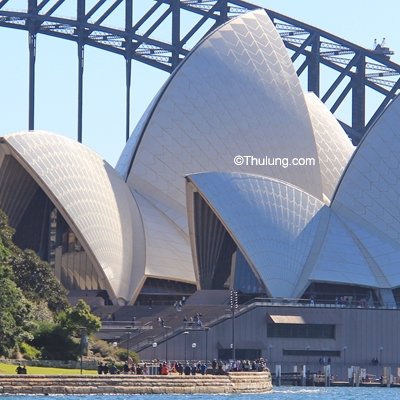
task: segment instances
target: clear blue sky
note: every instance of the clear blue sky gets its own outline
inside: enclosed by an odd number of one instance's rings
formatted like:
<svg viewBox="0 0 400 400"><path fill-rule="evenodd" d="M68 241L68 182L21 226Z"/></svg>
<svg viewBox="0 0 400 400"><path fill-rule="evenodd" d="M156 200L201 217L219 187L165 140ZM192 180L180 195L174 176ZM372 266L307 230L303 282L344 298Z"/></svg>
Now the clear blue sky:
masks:
<svg viewBox="0 0 400 400"><path fill-rule="evenodd" d="M342 0L328 1L316 0L259 0L255 3L315 26L367 48L371 48L375 37L380 41L384 36L388 46L396 53L392 60L400 64L400 25L399 20L400 0L389 0L378 2L359 0L346 1ZM116 163L125 143L125 65L122 57L97 50L86 45L85 49L84 112L83 142L96 151L112 165ZM77 54L75 43L39 35L37 43L36 128L53 132L76 138ZM28 42L26 32L0 28L0 135L27 129L28 83ZM132 129L148 104L168 75L138 63L133 63L132 115L131 125ZM136 18L154 3L150 0L135 0ZM11 0L9 8L25 9L27 0ZM63 8L58 15L71 16L76 12L72 9ZM123 26L123 22L116 19L109 22L110 26ZM70 4L76 4L76 0L70 0ZM88 4L96 2L87 0Z"/></svg>

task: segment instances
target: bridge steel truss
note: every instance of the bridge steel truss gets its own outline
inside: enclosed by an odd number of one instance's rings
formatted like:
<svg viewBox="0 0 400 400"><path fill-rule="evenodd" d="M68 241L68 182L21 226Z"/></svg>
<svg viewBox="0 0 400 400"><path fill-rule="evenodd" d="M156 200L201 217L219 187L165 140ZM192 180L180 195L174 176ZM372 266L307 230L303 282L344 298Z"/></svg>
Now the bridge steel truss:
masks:
<svg viewBox="0 0 400 400"><path fill-rule="evenodd" d="M29 41L29 104L28 129L34 130L35 102L35 74L36 40L38 33L76 42L78 50L78 109L77 140L82 143L84 50L84 46L90 46L124 56L126 65L126 141L130 134L130 98L132 59L171 73L188 53L198 39L233 17L259 7L241 0L135 0L135 5L140 2L149 7L135 22L133 16L134 0L103 0L91 1L91 7L87 7L90 0L28 0L26 9L17 11L12 8L15 1L20 6L21 0L0 0L0 26L28 31ZM400 65L390 61L388 55L363 48L322 30L271 10L266 9L290 53L299 75L307 79L308 90L314 92L335 113L351 91L351 125L341 122L355 145L400 90ZM374 110L373 115L366 122L366 99L367 89L380 94L383 99ZM335 72L335 78L328 88L321 93L321 76L326 70ZM124 17L124 28L115 28L107 25L107 20L117 12ZM59 15L60 8L66 5L77 11L75 18L66 18ZM183 29L183 20L188 12L196 18L191 27ZM168 39L155 37L161 26L168 23Z"/></svg>

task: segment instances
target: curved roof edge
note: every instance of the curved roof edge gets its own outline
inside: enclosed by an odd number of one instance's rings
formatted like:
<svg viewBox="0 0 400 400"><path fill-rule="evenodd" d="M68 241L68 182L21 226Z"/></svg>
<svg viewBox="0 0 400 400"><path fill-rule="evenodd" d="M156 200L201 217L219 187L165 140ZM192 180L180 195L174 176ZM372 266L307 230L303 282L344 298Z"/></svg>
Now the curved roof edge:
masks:
<svg viewBox="0 0 400 400"><path fill-rule="evenodd" d="M400 219L400 210L397 205L400 194L400 189L398 182L400 178L399 163L400 142L398 138L400 131L400 96L394 100L364 137L350 161L340 181L332 202L332 208L338 213L345 215L351 215L362 223L370 226L400 244L400 229L398 223Z"/></svg>
<svg viewBox="0 0 400 400"><path fill-rule="evenodd" d="M340 189L341 184L343 180L346 175L348 170L351 166L354 159L360 151L364 142L368 139L367 138L371 133L387 112L389 110L393 107L395 102L400 104L400 95L397 95L392 101L382 112L379 116L374 123L365 134L364 134L359 143L356 147L344 171L340 180L339 181L333 196L332 199L332 203L333 203Z"/></svg>
<svg viewBox="0 0 400 400"><path fill-rule="evenodd" d="M69 138L42 131L34 132L22 132L4 136L1 146L6 145L12 154L52 201L68 223L72 227L98 272L103 277L113 298L122 298L129 301L130 293L133 289L132 272L134 223L141 215L127 185L109 164L93 151ZM135 236L140 235L140 230L136 229ZM128 219L132 222L127 224L123 222Z"/></svg>
<svg viewBox="0 0 400 400"><path fill-rule="evenodd" d="M190 51L186 56L178 65L170 75L150 103L143 114L124 148L122 153L117 162L116 170L126 181L128 177L143 136L155 110L156 110L159 103L171 82L178 73L182 67L195 51L199 47L220 28L230 23L235 19L241 17L240 15L227 21L210 32L201 39ZM267 15L264 9L260 8L249 12L263 12Z"/></svg>
<svg viewBox="0 0 400 400"><path fill-rule="evenodd" d="M275 297L291 297L295 289L297 280L306 261L316 233L321 208L326 207L319 199L294 186L278 180L256 175L237 173L220 173L211 172L190 175L186 177L187 183L187 195L190 232L197 280L199 278L194 227L194 220L193 197L195 192L199 193L209 206L229 233L253 270L261 279L270 294Z"/></svg>
<svg viewBox="0 0 400 400"><path fill-rule="evenodd" d="M316 143L321 173L322 185L324 194L331 202L337 186L341 179L343 172L346 168L355 150L355 147L337 120L320 99L312 92L304 93Z"/></svg>
<svg viewBox="0 0 400 400"><path fill-rule="evenodd" d="M146 253L144 275L147 277L154 277L194 284L195 280L191 259L189 238L186 233L146 197L137 192L133 192L142 217L145 240L144 248Z"/></svg>

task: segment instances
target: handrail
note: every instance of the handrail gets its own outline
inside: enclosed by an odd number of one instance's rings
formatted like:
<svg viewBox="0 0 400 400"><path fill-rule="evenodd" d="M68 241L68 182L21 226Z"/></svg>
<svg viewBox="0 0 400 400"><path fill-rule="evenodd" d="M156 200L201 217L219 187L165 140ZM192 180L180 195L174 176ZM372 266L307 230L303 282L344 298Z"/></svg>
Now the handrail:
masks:
<svg viewBox="0 0 400 400"><path fill-rule="evenodd" d="M376 303L372 303L363 305L359 304L338 304L334 301L326 301L324 302L316 300L310 301L309 299L287 298L272 298L256 297L240 305L238 309L234 312L237 317L255 307L282 307L307 308L354 309L398 310L400 307L397 303L388 303L384 304ZM232 317L231 312L225 312L219 316L209 320L206 324L201 327L193 326L191 327L186 324L153 337L151 339L147 338L134 344L133 348L138 351L151 347L153 342L162 343L175 337L180 335L186 331L204 331Z"/></svg>

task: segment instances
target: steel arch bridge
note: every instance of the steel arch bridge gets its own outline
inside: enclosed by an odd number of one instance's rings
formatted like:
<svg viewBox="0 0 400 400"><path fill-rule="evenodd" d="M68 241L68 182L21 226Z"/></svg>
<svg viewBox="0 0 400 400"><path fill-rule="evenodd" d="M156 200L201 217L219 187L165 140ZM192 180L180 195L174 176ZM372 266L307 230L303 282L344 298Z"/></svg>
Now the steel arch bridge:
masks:
<svg viewBox="0 0 400 400"><path fill-rule="evenodd" d="M233 17L259 7L241 0L135 0L135 4L146 5L145 11L134 21L133 14L134 0L25 0L25 10L16 10L22 0L0 0L0 27L24 30L28 32L29 42L29 90L28 129L33 131L35 116L35 68L37 35L42 34L76 42L78 50L78 103L77 140L82 143L84 46L90 46L123 56L126 64L126 141L130 134L130 98L132 59L159 69L171 73L188 53L190 49L202 36ZM265 9L274 23L290 53L298 74L306 79L308 90L314 92L334 113L349 97L351 120L350 125L340 121L355 145L400 90L400 65L390 61L391 50L379 45L372 50L363 48L322 30L271 10ZM367 121L366 114L366 97L370 92L380 94L382 100L374 110L373 114ZM326 90L322 91L320 85L326 71L335 73L335 77ZM116 28L109 25L108 21L118 14L124 28ZM66 6L75 11L75 18L62 17L61 12ZM168 38L161 38L156 36L163 26L167 26ZM194 21L188 29L186 17L189 13Z"/></svg>

